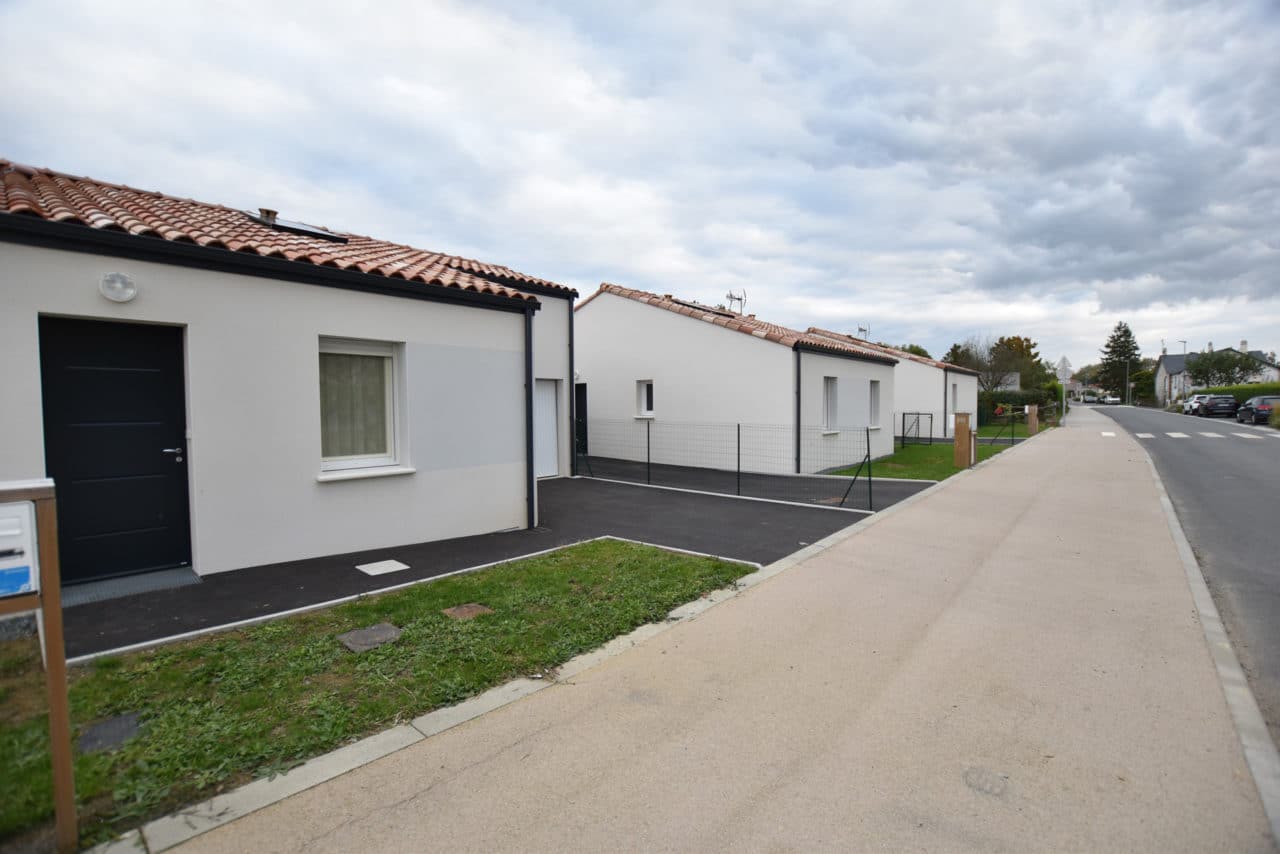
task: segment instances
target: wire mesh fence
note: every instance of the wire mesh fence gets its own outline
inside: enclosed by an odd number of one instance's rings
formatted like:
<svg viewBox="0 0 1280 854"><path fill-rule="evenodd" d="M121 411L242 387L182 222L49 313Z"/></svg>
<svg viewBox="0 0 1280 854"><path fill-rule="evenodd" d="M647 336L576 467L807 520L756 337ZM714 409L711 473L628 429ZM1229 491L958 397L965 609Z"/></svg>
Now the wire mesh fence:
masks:
<svg viewBox="0 0 1280 854"><path fill-rule="evenodd" d="M828 428L803 425L798 432L790 425L676 422L651 419L589 419L580 429L574 445L578 452L577 469L580 475L727 494L864 510L875 509L871 479L870 436L867 427Z"/></svg>

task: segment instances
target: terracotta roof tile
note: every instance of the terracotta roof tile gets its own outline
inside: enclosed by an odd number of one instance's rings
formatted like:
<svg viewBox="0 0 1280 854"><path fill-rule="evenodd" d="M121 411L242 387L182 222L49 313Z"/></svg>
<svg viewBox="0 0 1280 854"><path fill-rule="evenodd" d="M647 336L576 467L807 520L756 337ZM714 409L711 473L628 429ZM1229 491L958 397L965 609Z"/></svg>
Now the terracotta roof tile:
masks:
<svg viewBox="0 0 1280 854"><path fill-rule="evenodd" d="M848 342L833 340L826 336L802 332L758 319L753 315L741 315L725 309L708 306L692 301L678 299L670 295L661 295L603 282L597 291L577 306L579 310L601 293L613 294L730 329L792 348L799 346L886 364L896 364L896 357L871 348Z"/></svg>
<svg viewBox="0 0 1280 854"><path fill-rule="evenodd" d="M315 236L282 231L258 221L253 214L228 207L179 198L19 164L0 158L0 214L32 216L55 222L78 223L92 228L124 232L133 235L281 258L297 263L357 270L368 274L537 302L536 297L520 289L543 289L574 297L576 290L496 265L351 234L331 232L347 242L341 243Z"/></svg>
<svg viewBox="0 0 1280 854"><path fill-rule="evenodd" d="M949 370L955 372L977 376L977 372L971 369L929 358L885 345L871 342L845 334L831 331L816 327L809 327L807 333L843 343L848 343L886 354L898 359L903 359L929 365L936 368Z"/></svg>

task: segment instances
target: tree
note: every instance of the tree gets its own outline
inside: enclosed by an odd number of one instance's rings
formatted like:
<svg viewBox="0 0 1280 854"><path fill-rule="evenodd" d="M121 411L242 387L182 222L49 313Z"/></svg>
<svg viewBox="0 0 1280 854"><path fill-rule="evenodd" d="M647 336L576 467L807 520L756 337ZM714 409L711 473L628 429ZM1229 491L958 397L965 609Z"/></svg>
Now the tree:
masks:
<svg viewBox="0 0 1280 854"><path fill-rule="evenodd" d="M1042 360L1038 351L1036 342L1026 336L1014 335L999 337L992 346L991 351L993 367L1007 374L1015 372L1019 373L1019 384L1021 389L1033 389L1043 387L1054 379L1054 368Z"/></svg>
<svg viewBox="0 0 1280 854"><path fill-rule="evenodd" d="M1187 371L1194 384L1203 387L1234 385L1246 382L1257 373L1259 366L1254 358L1232 349L1227 349L1196 354L1192 354L1187 361Z"/></svg>
<svg viewBox="0 0 1280 854"><path fill-rule="evenodd" d="M1126 384L1141 368L1141 358L1136 339L1127 323L1122 321L1117 323L1102 350L1097 380L1108 390L1118 394L1125 400L1129 399Z"/></svg>
<svg viewBox="0 0 1280 854"><path fill-rule="evenodd" d="M927 349L920 345L916 344L905 344L895 348L927 359L932 358Z"/></svg>
<svg viewBox="0 0 1280 854"><path fill-rule="evenodd" d="M1087 364L1076 370L1072 377L1072 379L1084 385L1093 385L1098 383L1098 379L1100 368L1099 364Z"/></svg>
<svg viewBox="0 0 1280 854"><path fill-rule="evenodd" d="M977 360L976 354L966 343L954 343L943 357L942 361L951 364L972 369L977 369L975 364Z"/></svg>

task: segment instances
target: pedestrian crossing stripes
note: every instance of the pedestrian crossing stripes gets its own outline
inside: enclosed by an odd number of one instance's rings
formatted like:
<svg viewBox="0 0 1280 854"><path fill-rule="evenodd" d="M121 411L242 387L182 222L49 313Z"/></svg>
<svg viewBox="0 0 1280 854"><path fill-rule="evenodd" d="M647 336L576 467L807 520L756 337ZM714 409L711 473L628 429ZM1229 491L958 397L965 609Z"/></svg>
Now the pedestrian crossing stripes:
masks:
<svg viewBox="0 0 1280 854"><path fill-rule="evenodd" d="M1280 438L1280 431L1271 431L1245 432L1233 431L1229 433L1208 431L1199 431L1194 434L1176 431L1171 431L1163 434L1166 438L1181 439L1200 437L1211 439L1234 437L1251 440L1257 440L1269 435ZM1134 432L1134 436L1139 439L1152 439L1159 438L1159 434L1148 432ZM1112 431L1101 431L1102 437L1115 437L1116 433Z"/></svg>

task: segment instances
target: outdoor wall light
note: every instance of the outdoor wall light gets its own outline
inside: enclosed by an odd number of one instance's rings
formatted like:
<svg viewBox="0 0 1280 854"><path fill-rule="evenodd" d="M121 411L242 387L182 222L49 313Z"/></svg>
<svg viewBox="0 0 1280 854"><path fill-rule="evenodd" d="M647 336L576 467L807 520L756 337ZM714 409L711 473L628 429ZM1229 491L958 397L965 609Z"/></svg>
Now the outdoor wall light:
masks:
<svg viewBox="0 0 1280 854"><path fill-rule="evenodd" d="M129 302L137 296L137 286L127 274L118 272L111 272L103 275L99 284L99 290L102 296L114 302L122 303Z"/></svg>

